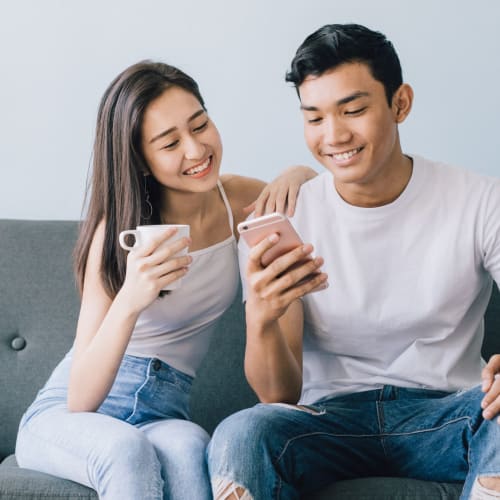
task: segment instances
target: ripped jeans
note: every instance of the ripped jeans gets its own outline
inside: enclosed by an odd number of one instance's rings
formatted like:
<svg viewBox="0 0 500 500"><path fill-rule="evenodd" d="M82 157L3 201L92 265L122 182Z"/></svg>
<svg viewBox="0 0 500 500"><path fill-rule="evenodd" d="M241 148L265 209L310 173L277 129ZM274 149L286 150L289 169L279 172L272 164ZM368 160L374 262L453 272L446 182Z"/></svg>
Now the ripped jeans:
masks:
<svg viewBox="0 0 500 500"><path fill-rule="evenodd" d="M439 482L465 482L461 499L468 499L476 476L500 476L500 426L495 419L488 421L483 419L480 403L484 396L479 387L451 394L441 391L385 386L381 389L321 400L313 405L304 407L282 404L259 404L228 417L216 429L208 448L208 460L213 492L222 491L230 484L245 488L251 498L256 500L279 499L295 499L321 489L338 480L372 476L408 477Z"/></svg>

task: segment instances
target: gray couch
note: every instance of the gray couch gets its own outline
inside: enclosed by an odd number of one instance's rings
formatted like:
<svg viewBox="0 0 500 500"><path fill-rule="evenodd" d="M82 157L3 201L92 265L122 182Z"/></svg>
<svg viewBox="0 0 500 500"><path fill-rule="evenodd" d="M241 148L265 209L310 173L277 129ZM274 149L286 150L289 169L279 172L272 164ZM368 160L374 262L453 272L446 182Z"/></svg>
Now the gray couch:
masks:
<svg viewBox="0 0 500 500"><path fill-rule="evenodd" d="M71 255L77 229L76 222L52 221L0 220L0 369L1 391L0 416L0 499L97 499L94 491L75 483L18 467L13 456L18 423L23 412L58 361L72 344L78 310L78 299L71 270ZM244 380L242 365L244 342L244 321L241 300L239 296L222 320L208 356L204 363L193 390L192 407L193 418L210 432L223 417L255 403L256 398ZM459 497L461 484L444 484L397 478L367 478L339 482L319 494L315 499L358 500L368 499L391 500L411 500L454 499ZM500 350L500 299L496 286L486 317L487 334L483 348L485 358Z"/></svg>

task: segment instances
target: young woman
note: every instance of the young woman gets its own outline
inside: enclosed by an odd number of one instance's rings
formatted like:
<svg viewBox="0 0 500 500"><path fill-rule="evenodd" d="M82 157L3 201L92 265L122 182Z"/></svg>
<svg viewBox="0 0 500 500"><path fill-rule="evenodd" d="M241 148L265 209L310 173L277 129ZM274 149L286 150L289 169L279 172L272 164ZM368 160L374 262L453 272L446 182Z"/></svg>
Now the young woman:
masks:
<svg viewBox="0 0 500 500"><path fill-rule="evenodd" d="M94 488L102 499L122 500L175 499L210 499L211 493L205 461L205 448L210 436L188 418L189 391L219 317L233 301L239 283L235 227L247 214L246 208L265 188L261 181L235 176L219 176L222 148L218 131L209 117L196 82L177 68L161 63L141 62L127 69L114 80L104 94L98 112L90 202L76 248L76 274L81 292L81 309L73 348L62 360L21 420L16 450L18 465L69 479ZM316 173L308 168L296 166L264 190L257 204L259 212L262 208L283 210L287 198L292 208L299 185ZM190 224L190 237L169 243L174 231L167 230L149 244L127 253L119 245L119 233L140 224ZM181 287L168 294L160 293L163 287L183 277ZM169 258L188 245L189 255Z"/></svg>

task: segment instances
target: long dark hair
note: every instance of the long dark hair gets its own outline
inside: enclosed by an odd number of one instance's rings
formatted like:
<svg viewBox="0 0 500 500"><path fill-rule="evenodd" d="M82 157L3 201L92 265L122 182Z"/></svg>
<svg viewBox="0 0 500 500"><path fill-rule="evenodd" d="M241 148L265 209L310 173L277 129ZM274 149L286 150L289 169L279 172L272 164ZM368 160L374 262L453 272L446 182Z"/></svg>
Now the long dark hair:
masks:
<svg viewBox="0 0 500 500"><path fill-rule="evenodd" d="M160 186L150 173L141 148L141 130L144 112L150 102L172 87L180 87L195 96L205 110L205 106L196 82L189 76L177 68L163 63L148 61L142 61L127 68L113 80L103 95L98 109L91 178L86 196L89 200L86 219L81 224L74 254L75 275L80 292L82 291L89 250L97 227L102 220L106 224L101 265L101 276L106 292L113 298L124 283L126 269L126 253L119 245L119 232L139 225L160 223L159 200ZM146 201L146 186L149 194L152 212Z"/></svg>

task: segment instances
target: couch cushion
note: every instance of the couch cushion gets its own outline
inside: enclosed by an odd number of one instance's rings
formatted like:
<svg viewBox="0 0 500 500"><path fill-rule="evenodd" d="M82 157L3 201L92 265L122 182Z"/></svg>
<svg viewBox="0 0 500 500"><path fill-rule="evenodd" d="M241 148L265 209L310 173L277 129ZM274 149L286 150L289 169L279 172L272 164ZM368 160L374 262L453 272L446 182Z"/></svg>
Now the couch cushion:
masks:
<svg viewBox="0 0 500 500"><path fill-rule="evenodd" d="M245 328L244 309L241 299L241 288L235 300L221 319L214 334L207 357L204 359L193 385L191 399L191 410L193 420L201 425L210 433L223 418L241 409L250 407L257 403L257 398L249 386L245 378L243 366L245 343Z"/></svg>
<svg viewBox="0 0 500 500"><path fill-rule="evenodd" d="M19 500L97 500L98 496L94 490L71 481L62 479L46 474L26 469L20 469L17 464L13 455L11 455L0 464L0 499Z"/></svg>
<svg viewBox="0 0 500 500"><path fill-rule="evenodd" d="M73 277L71 257L77 230L77 223L61 221L54 222L2 220L0 224L0 377L2 381L2 399L0 409L1 434L0 439L0 460L13 452L20 417L57 363L72 344L75 332L79 301Z"/></svg>
<svg viewBox="0 0 500 500"><path fill-rule="evenodd" d="M355 480L341 481L318 494L307 497L302 500L458 500L462 488L461 484L440 483L398 478L364 478ZM0 466L0 499L44 500L79 499L98 499L95 491L71 481L61 479L45 474L25 469L18 469L14 456L9 456Z"/></svg>
<svg viewBox="0 0 500 500"><path fill-rule="evenodd" d="M319 494L309 497L309 500L458 500L462 489L462 485L457 483L441 483L400 478L363 478L361 479L349 480L341 481L324 490Z"/></svg>

